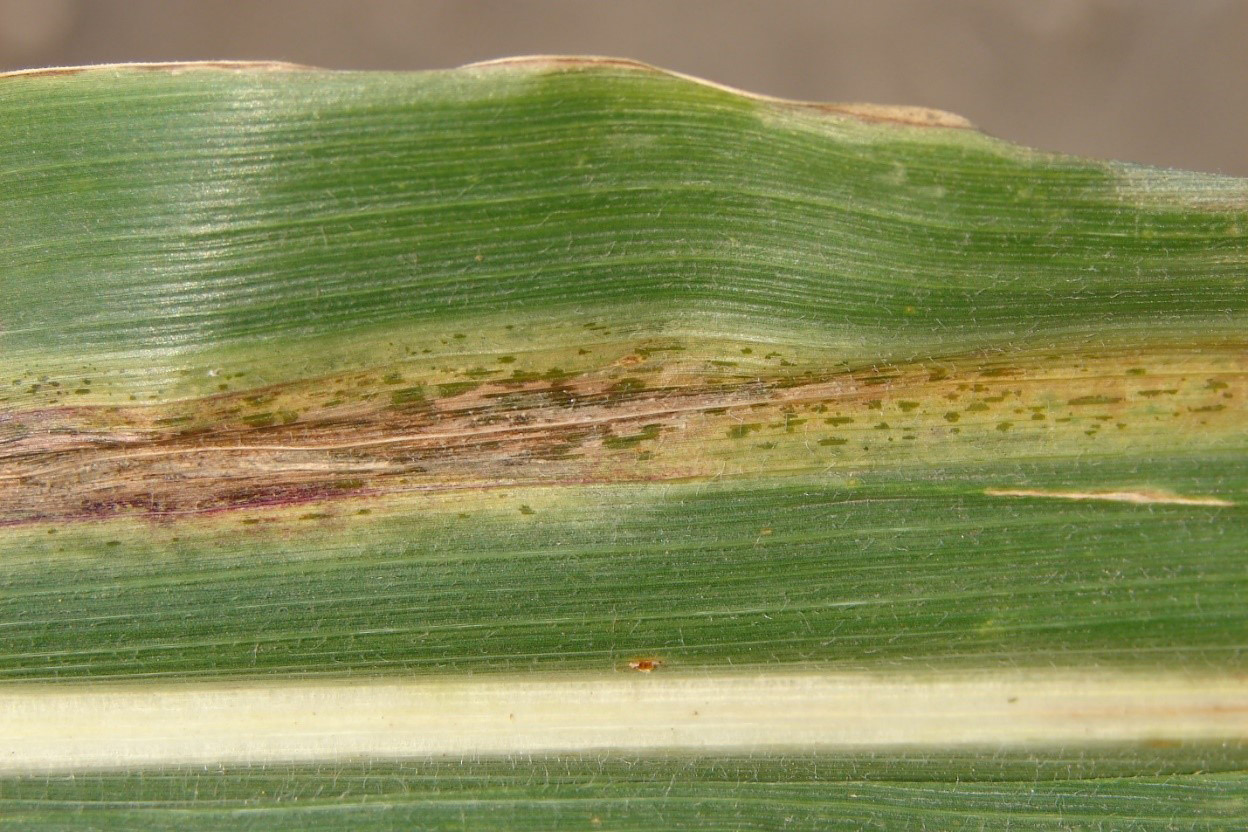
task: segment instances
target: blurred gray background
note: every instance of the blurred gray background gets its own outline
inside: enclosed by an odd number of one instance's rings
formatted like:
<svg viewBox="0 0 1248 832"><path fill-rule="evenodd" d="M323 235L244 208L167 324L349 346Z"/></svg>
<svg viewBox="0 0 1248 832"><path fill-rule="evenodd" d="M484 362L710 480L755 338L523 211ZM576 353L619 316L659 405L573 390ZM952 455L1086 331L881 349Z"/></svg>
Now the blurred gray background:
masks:
<svg viewBox="0 0 1248 832"><path fill-rule="evenodd" d="M516 54L573 53L631 57L762 93L803 99L925 105L961 113L992 134L1050 150L1248 176L1248 0L614 0L352 0L0 0L0 69L107 62L209 59L280 59L332 68L371 69L441 68Z"/></svg>

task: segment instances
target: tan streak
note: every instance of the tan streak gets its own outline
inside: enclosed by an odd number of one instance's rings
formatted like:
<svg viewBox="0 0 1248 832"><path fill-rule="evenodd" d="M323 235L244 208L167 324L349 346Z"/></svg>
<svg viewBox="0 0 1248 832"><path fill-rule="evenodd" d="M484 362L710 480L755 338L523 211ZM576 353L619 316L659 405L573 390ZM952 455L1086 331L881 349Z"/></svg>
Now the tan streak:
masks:
<svg viewBox="0 0 1248 832"><path fill-rule="evenodd" d="M604 416L587 416L579 419L541 422L525 425L486 426L454 431L411 432L387 437L307 445L271 445L267 444L205 445L147 451L137 451L103 456L90 460L91 464L220 453L264 453L268 452L313 453L361 449L422 442L439 442L463 439L477 439L495 436L524 435L570 428L589 428L609 425L624 421L669 418L727 407L744 408L762 404L782 404L827 398L843 389L841 384L809 385L797 394L786 391L767 397L715 400L689 405L639 410L620 409ZM46 467L17 474L0 474L0 481L15 481L80 469L81 462Z"/></svg>
<svg viewBox="0 0 1248 832"><path fill-rule="evenodd" d="M1158 504L1231 507L1236 504L1231 501L1214 497L1194 497L1177 495L1159 491L1105 491L1099 492L1055 491L1032 489L990 489L985 490L985 494L992 496L1049 498L1072 500L1094 500L1143 504Z"/></svg>
<svg viewBox="0 0 1248 832"><path fill-rule="evenodd" d="M700 753L900 747L1066 746L1102 743L1248 739L1248 677L1133 676L1128 674L1014 673L957 679L828 674L690 677L626 672L588 680L535 680L508 679L300 684L77 688L12 688L0 694L0 773L63 771L116 767L406 757L430 755L506 755L667 749Z"/></svg>

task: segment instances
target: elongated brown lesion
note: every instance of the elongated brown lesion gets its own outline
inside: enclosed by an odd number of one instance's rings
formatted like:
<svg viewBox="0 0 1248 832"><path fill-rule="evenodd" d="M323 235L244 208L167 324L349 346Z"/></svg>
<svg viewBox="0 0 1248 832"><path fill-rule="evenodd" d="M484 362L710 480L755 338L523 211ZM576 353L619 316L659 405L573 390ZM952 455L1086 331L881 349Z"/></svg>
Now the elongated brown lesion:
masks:
<svg viewBox="0 0 1248 832"><path fill-rule="evenodd" d="M1222 447L1243 441L1243 403L1248 395L1248 354L1240 348L1171 353L1082 356L1028 355L1008 361L983 356L848 370L753 373L733 369L728 362L694 362L647 354L580 373L515 371L509 376L424 380L392 372L357 373L153 406L67 406L9 410L0 416L0 524L128 515L159 517L335 500L374 494L504 486L659 481L895 465L1145 449L1178 436L1191 446Z"/></svg>

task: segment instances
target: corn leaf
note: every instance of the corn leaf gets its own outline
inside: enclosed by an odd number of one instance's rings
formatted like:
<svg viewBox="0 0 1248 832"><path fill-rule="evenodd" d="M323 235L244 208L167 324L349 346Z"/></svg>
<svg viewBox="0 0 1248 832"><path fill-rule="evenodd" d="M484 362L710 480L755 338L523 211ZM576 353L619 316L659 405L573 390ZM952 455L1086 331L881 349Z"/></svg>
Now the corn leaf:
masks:
<svg viewBox="0 0 1248 832"><path fill-rule="evenodd" d="M330 72L273 64L122 66L12 73L0 81L0 829L178 829L1233 829L1248 813L1248 181L1055 155L996 141L944 112L769 100L622 60L534 57L421 74Z"/></svg>

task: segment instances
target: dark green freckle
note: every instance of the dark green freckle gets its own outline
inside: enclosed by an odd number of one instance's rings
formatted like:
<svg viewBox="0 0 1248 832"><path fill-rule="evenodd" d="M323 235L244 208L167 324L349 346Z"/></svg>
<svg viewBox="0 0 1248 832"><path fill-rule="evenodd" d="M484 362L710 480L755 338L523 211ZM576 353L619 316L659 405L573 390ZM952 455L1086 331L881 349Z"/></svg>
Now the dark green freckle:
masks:
<svg viewBox="0 0 1248 832"><path fill-rule="evenodd" d="M628 377L620 380L608 388L608 392L616 395L637 393L645 390L645 383L640 379L633 377Z"/></svg>
<svg viewBox="0 0 1248 832"><path fill-rule="evenodd" d="M662 426L655 424L643 426L640 432L634 435L619 437L606 437L603 441L603 446L609 449L623 449L633 447L643 441L652 440L658 437Z"/></svg>
<svg viewBox="0 0 1248 832"><path fill-rule="evenodd" d="M1006 432L1012 427L1012 423L1007 421L999 423L996 427L996 429L1001 432Z"/></svg>
<svg viewBox="0 0 1248 832"><path fill-rule="evenodd" d="M260 428L272 426L275 422L275 418L274 414L267 412L248 415L243 417L242 421L249 426L255 428Z"/></svg>
<svg viewBox="0 0 1248 832"><path fill-rule="evenodd" d="M1122 401L1121 397L1114 397L1099 395L1089 395L1075 398L1068 401L1068 405L1114 404Z"/></svg>
<svg viewBox="0 0 1248 832"><path fill-rule="evenodd" d="M951 423L956 422L960 419L960 415L956 412L951 411L945 413L944 416L945 420Z"/></svg>
<svg viewBox="0 0 1248 832"><path fill-rule="evenodd" d="M475 382L455 382L451 383L437 385L438 390L440 395L444 397L452 397L475 389L480 385Z"/></svg>
<svg viewBox="0 0 1248 832"><path fill-rule="evenodd" d="M519 508L520 513L524 515L533 515L536 513L531 507L526 504L522 504Z"/></svg>
<svg viewBox="0 0 1248 832"><path fill-rule="evenodd" d="M394 405L400 405L423 401L425 397L423 386L415 386L395 391L391 394L391 403Z"/></svg>

